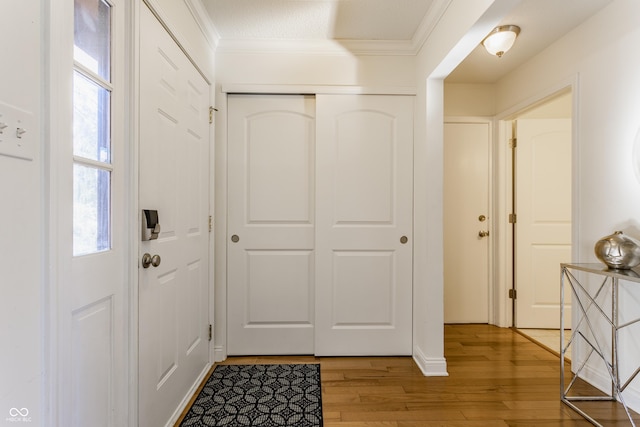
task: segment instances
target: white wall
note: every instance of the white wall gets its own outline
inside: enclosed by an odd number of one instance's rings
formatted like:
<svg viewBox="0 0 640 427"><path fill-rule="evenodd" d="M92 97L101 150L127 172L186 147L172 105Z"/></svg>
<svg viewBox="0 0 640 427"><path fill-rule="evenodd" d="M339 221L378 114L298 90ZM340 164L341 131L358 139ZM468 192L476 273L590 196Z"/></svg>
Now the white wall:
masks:
<svg viewBox="0 0 640 427"><path fill-rule="evenodd" d="M30 161L7 157L0 155L0 342L2 358L0 365L0 425L13 425L10 408L27 408L32 425L39 425L42 419L41 387L43 375L42 368L43 346L42 333L44 288L42 284L43 274L44 223L43 202L43 168L40 132L41 74L42 69L41 48L41 1L3 0L0 4L0 39L5 40L0 45L0 55L2 66L0 85L0 102L13 105L33 114L35 118L33 126L26 130L30 136L28 143L33 145L34 160ZM15 127L9 126L4 133L15 132Z"/></svg>
<svg viewBox="0 0 640 427"><path fill-rule="evenodd" d="M446 363L444 358L443 305L443 198L443 133L444 111L444 79L478 44L482 39L519 0L490 0L469 2L462 0L453 0L436 28L418 54L416 71L418 88L416 101L414 161L416 195L414 205L414 357L426 375L446 375Z"/></svg>
<svg viewBox="0 0 640 427"><path fill-rule="evenodd" d="M495 95L495 86L492 84L460 84L445 83L444 88L445 92L444 113L445 117L492 117L496 114Z"/></svg>
<svg viewBox="0 0 640 427"><path fill-rule="evenodd" d="M415 60L413 56L356 56L337 45L329 45L330 53L303 52L299 51L287 52L268 50L261 52L250 51L240 52L219 51L216 56L216 76L219 84L306 85L343 85L348 86L387 87L400 86L413 88L415 84L414 68Z"/></svg>

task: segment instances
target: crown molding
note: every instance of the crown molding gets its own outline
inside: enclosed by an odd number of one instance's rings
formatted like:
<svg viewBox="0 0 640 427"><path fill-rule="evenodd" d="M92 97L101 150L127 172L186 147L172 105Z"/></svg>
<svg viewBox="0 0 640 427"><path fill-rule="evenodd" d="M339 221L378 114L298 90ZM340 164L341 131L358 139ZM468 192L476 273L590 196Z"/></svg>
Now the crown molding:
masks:
<svg viewBox="0 0 640 427"><path fill-rule="evenodd" d="M414 34L412 41L414 53L417 54L427 40L442 18L449 7L453 0L434 0Z"/></svg>
<svg viewBox="0 0 640 427"><path fill-rule="evenodd" d="M268 54L279 53L322 55L333 55L346 54L363 56L368 55L372 56L377 55L387 56L392 55L415 55L416 51L411 41L389 41L385 40L377 41L359 40L303 39L294 40L288 39L220 39L216 51L222 53Z"/></svg>
<svg viewBox="0 0 640 427"><path fill-rule="evenodd" d="M184 2L210 46L211 46L215 51L221 39L219 34L210 19L208 13L201 0L184 0Z"/></svg>

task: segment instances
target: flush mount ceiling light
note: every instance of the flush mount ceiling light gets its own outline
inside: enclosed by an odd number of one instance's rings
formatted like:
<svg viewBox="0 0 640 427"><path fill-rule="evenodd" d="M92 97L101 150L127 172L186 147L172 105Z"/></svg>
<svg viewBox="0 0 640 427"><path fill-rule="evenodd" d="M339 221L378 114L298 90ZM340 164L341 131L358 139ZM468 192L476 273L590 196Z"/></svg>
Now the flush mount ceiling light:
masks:
<svg viewBox="0 0 640 427"><path fill-rule="evenodd" d="M520 27L513 25L505 25L503 26L499 26L493 29L485 38L482 43L486 50L491 54L500 57L512 47L516 38L520 32Z"/></svg>

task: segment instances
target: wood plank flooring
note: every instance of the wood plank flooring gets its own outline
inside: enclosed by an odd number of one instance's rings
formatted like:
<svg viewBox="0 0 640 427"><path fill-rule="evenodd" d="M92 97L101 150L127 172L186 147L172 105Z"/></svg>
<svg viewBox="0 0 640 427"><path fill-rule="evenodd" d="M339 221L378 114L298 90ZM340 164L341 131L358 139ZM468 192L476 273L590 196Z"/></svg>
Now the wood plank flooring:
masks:
<svg viewBox="0 0 640 427"><path fill-rule="evenodd" d="M557 356L512 330L486 325L445 325L445 352L449 377L424 377L411 357L269 357L230 357L222 364L263 363L321 363L321 368L324 427L424 427L585 426L592 425L560 401L559 376L560 366ZM623 414L613 406L598 410L599 415L607 419L606 425L630 425L628 421L617 423L611 419L625 419Z"/></svg>

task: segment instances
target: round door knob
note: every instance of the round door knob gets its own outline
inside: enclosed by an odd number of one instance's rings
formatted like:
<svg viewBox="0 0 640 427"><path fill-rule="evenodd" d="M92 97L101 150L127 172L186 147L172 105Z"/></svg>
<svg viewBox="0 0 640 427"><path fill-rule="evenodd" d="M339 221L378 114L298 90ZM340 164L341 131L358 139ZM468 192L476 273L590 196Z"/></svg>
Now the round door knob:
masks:
<svg viewBox="0 0 640 427"><path fill-rule="evenodd" d="M156 254L151 257L151 264L153 267L157 267L159 266L161 262L161 258L160 256Z"/></svg>
<svg viewBox="0 0 640 427"><path fill-rule="evenodd" d="M479 231L478 236L481 238L489 236L489 231Z"/></svg>
<svg viewBox="0 0 640 427"><path fill-rule="evenodd" d="M231 241L235 243L237 243L239 240L239 236L237 235L232 235L231 237Z"/></svg>
<svg viewBox="0 0 640 427"><path fill-rule="evenodd" d="M403 236L400 238L400 242L403 244L406 244L408 242L408 238L407 236Z"/></svg>
<svg viewBox="0 0 640 427"><path fill-rule="evenodd" d="M141 263L142 263L143 268L147 268L151 265L152 259L151 255L149 253L145 253L142 257Z"/></svg>

